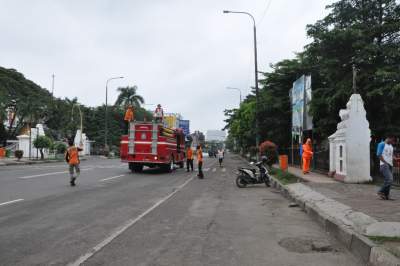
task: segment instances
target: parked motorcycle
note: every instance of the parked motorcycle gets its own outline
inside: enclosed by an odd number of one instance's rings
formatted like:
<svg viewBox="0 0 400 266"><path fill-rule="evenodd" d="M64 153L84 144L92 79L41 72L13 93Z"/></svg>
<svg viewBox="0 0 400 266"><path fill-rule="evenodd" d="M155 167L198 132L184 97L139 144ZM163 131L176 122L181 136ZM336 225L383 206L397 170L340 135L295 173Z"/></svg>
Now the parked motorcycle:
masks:
<svg viewBox="0 0 400 266"><path fill-rule="evenodd" d="M238 174L236 180L236 185L240 188L245 188L247 185L252 184L259 184L264 183L268 188L270 185L270 179L267 167L265 165L263 162L267 158L263 158L263 160L259 162L255 163L253 162L249 164L254 165L258 168L258 172L256 169L252 168L242 167L238 168Z"/></svg>

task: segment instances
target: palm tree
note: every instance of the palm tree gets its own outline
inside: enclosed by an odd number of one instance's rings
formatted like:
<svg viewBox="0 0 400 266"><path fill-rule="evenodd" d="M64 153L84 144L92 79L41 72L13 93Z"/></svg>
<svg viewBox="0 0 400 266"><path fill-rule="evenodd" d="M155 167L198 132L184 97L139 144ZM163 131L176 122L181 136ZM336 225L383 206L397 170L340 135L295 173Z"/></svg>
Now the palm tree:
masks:
<svg viewBox="0 0 400 266"><path fill-rule="evenodd" d="M133 87L128 86L126 87L121 87L117 89L119 91L119 95L115 103L115 105L119 106L123 106L125 107L129 105L139 107L141 103L142 105L144 102L144 98L136 93L138 88L135 84Z"/></svg>

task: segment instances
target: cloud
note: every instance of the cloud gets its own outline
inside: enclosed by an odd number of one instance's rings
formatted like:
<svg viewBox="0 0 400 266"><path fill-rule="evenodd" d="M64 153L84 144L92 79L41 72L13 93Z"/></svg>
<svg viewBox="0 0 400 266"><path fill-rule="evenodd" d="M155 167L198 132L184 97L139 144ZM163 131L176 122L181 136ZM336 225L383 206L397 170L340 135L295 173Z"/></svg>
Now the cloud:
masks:
<svg viewBox="0 0 400 266"><path fill-rule="evenodd" d="M11 0L0 0L0 31L2 35L0 45L0 65L20 71L28 78L46 88L51 88L51 74L56 74L55 95L59 97L76 97L86 105L94 106L103 104L105 100L105 81L111 76L125 76L123 80L112 81L109 85L111 102L116 100L116 87L136 84L147 103L162 103L167 112L178 112L191 121L192 130L221 129L224 125L223 109L237 107L239 96L237 92L224 89L229 86L242 88L244 94L248 94L254 83L252 29L251 21L245 16L222 14L222 9L245 10L254 14L257 21L262 15L269 0L246 1L224 0L217 1L173 0L132 1L124 0L115 1L39 0L33 1ZM305 26L323 17L326 13L323 7L333 1L309 0L273 0L263 20L258 26L259 70L269 70L269 65L285 58L290 58L308 42L305 35Z"/></svg>

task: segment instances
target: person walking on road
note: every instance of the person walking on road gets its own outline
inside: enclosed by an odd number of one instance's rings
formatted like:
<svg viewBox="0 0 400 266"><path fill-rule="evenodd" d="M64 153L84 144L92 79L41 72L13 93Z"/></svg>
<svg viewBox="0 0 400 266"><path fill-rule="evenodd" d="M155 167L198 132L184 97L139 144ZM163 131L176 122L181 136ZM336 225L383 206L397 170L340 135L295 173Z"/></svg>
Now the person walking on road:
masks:
<svg viewBox="0 0 400 266"><path fill-rule="evenodd" d="M186 163L187 167L187 171L188 173L190 168L192 172L194 171L193 160L193 151L191 147L189 146L186 151L187 162Z"/></svg>
<svg viewBox="0 0 400 266"><path fill-rule="evenodd" d="M204 177L204 175L202 170L203 162L203 153L200 145L198 145L197 148L197 153L196 151L198 166L198 175L197 175L199 179L203 179Z"/></svg>
<svg viewBox="0 0 400 266"><path fill-rule="evenodd" d="M222 163L224 158L224 152L222 150L218 150L217 156L218 158L220 167L222 167Z"/></svg>
<svg viewBox="0 0 400 266"><path fill-rule="evenodd" d="M303 174L308 174L310 170L310 166L313 154L312 149L312 142L310 138L309 137L304 145L303 143L302 150L303 169Z"/></svg>
<svg viewBox="0 0 400 266"><path fill-rule="evenodd" d="M381 199L388 200L390 199L390 193L391 185L393 181L393 145L395 141L394 136L388 136L386 140L379 143L377 149L377 155L380 161L380 171L384 179L384 182L377 194Z"/></svg>
<svg viewBox="0 0 400 266"><path fill-rule="evenodd" d="M80 168L79 151L80 151L84 150L80 147L78 147L74 146L74 142L71 138L68 142L69 148L68 146L65 156L65 160L69 165L70 181L70 185L72 186L76 186L75 182L77 178L80 174Z"/></svg>

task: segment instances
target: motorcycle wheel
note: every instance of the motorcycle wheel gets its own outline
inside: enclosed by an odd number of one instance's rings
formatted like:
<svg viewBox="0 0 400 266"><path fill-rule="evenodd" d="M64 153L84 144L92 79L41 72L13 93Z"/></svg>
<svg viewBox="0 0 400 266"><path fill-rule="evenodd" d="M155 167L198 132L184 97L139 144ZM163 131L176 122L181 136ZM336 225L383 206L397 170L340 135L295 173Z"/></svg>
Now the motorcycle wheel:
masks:
<svg viewBox="0 0 400 266"><path fill-rule="evenodd" d="M236 179L236 185L240 188L244 188L248 185L247 184L241 177L242 176L238 176Z"/></svg>
<svg viewBox="0 0 400 266"><path fill-rule="evenodd" d="M267 176L265 179L264 177L264 180L266 187L270 187L270 180Z"/></svg>

